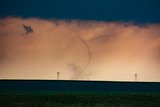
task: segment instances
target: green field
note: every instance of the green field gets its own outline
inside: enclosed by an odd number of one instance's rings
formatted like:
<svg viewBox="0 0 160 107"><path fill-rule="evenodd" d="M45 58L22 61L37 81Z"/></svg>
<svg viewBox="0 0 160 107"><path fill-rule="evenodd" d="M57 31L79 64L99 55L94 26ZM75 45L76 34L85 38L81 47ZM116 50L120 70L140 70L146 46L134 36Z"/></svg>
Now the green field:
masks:
<svg viewBox="0 0 160 107"><path fill-rule="evenodd" d="M46 92L40 91L19 91L13 92L15 91L2 91L4 92L0 92L0 107L160 107L160 93L121 93L103 93L85 92L58 92L44 91Z"/></svg>

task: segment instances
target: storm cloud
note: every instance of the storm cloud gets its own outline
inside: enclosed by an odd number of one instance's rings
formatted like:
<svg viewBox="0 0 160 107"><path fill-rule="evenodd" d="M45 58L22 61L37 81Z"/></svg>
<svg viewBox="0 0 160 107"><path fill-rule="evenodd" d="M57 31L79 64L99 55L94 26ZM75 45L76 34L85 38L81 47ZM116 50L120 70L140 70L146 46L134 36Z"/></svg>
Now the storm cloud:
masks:
<svg viewBox="0 0 160 107"><path fill-rule="evenodd" d="M60 79L80 79L103 80L112 80L130 81L134 80L134 74L138 74L138 81L160 81L160 24L150 24L140 25L132 23L116 22L101 22L93 21L71 20L58 20L54 19L46 20L35 18L26 18L28 19L10 17L1 19L0 20L0 79L56 79L56 73L60 71ZM34 32L26 34L25 30L23 29L23 25L30 26Z"/></svg>

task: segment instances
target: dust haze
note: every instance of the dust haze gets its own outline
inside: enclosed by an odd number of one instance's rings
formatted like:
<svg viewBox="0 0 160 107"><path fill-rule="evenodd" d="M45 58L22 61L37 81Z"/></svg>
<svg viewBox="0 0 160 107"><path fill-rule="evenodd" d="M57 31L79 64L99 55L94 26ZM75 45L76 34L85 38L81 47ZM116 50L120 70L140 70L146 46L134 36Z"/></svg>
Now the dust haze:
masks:
<svg viewBox="0 0 160 107"><path fill-rule="evenodd" d="M138 81L160 81L160 24L149 24L141 25L132 23L120 22L101 22L93 21L71 20L59 20L53 19L47 20L35 18L29 18L25 19L23 18L9 17L0 19L0 78L3 79L56 79L57 72L60 72L60 79L74 80L78 79L79 80L99 80L122 81L134 81L134 74L138 74ZM23 25L31 26L33 32L26 34Z"/></svg>

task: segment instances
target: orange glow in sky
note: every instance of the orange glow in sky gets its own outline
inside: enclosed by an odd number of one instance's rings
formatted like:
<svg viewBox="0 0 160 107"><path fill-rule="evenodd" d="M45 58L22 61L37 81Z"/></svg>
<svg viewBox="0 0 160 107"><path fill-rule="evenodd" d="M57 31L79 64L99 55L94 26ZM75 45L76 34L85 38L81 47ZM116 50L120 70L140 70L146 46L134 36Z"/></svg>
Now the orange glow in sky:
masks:
<svg viewBox="0 0 160 107"><path fill-rule="evenodd" d="M5 18L0 20L0 79L56 79L57 72L60 72L60 79L64 79L71 80L69 79L98 80L123 81L134 81L134 74L138 74L138 81L160 81L160 25L158 24L136 25L131 23L115 22L107 22L85 21L79 21L73 20L69 21L61 20L45 20L33 18L28 19L16 18ZM26 34L23 28L24 24L32 27L33 31L32 33Z"/></svg>

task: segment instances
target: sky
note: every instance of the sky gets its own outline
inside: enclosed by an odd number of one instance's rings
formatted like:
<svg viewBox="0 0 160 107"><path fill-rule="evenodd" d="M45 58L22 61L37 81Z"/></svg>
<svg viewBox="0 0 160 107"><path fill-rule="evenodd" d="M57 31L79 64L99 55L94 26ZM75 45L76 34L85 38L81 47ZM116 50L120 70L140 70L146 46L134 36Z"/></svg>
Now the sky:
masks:
<svg viewBox="0 0 160 107"><path fill-rule="evenodd" d="M54 19L52 18L61 19L74 19L91 20L95 20L116 21L128 21L142 23L159 23L160 21L160 13L159 15L160 7L160 1L158 0L11 0L1 0L0 3L0 17L16 16L25 18L28 17L35 17L49 19Z"/></svg>
<svg viewBox="0 0 160 107"><path fill-rule="evenodd" d="M57 72L60 72L60 79L75 80L79 79L82 80L96 80L119 81L134 81L134 74L138 74L138 81L160 81L160 13L160 0L120 0L122 1L114 0L42 0L1 0L0 3L0 79L56 79ZM26 32L22 25L30 26L33 32L27 33Z"/></svg>

